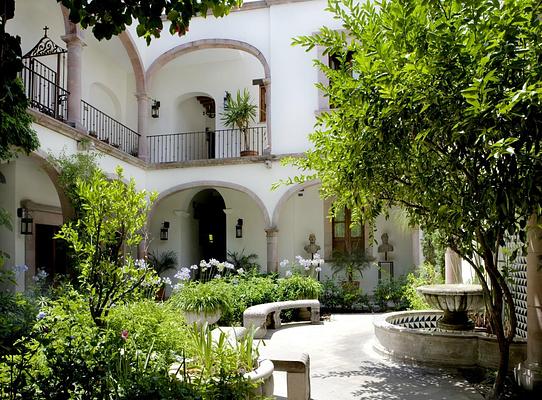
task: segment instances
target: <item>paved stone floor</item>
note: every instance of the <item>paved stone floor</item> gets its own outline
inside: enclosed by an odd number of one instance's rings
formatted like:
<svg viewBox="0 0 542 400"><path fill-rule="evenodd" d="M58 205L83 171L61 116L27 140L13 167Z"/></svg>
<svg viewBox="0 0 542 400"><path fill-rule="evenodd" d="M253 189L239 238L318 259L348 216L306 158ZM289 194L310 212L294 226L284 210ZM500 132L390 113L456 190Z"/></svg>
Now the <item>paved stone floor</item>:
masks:
<svg viewBox="0 0 542 400"><path fill-rule="evenodd" d="M318 325L299 323L285 324L279 331L269 330L264 345L260 347L260 352L264 356L276 349L308 352L311 360L311 388L313 400L345 400L354 399L419 400L446 399L453 400L482 399L475 389L458 374L449 370L420 367L391 361L373 351L374 331L372 323L373 314L339 314L331 316L330 320ZM278 371L274 374L275 386L276 399L286 399L286 374Z"/></svg>

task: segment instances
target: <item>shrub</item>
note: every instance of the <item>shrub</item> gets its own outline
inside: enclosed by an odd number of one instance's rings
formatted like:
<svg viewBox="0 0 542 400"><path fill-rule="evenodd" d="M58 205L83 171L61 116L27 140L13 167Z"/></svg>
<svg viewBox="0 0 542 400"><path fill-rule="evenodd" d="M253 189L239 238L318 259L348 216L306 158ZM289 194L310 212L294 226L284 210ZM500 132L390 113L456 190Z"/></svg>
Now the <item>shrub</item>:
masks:
<svg viewBox="0 0 542 400"><path fill-rule="evenodd" d="M345 282L339 286L335 281L328 279L322 283L322 291L319 298L323 306L330 309L340 309L349 310L369 307L368 306L369 301L367 295L362 293L361 289L355 285Z"/></svg>
<svg viewBox="0 0 542 400"><path fill-rule="evenodd" d="M407 303L403 294L406 281L404 275L399 277L388 280L381 280L376 287L373 294L375 303L383 310L388 309L391 303L391 307L396 310L402 310L407 308Z"/></svg>
<svg viewBox="0 0 542 400"><path fill-rule="evenodd" d="M28 297L20 293L0 292L0 354L9 353L15 341L23 336L27 336L30 332L36 320L36 316L38 313L38 308L35 302L31 301Z"/></svg>
<svg viewBox="0 0 542 400"><path fill-rule="evenodd" d="M188 282L170 298L169 303L174 307L180 310L195 312L212 313L218 310L225 312L229 310L231 302L231 292L225 281L216 279L204 283L202 282Z"/></svg>
<svg viewBox="0 0 542 400"><path fill-rule="evenodd" d="M426 302L423 296L415 289L420 286L427 285L444 283L444 280L439 272L440 268L430 263L426 262L419 266L414 272L407 275L406 284L403 290L403 295L409 309L414 309L414 310L431 308Z"/></svg>
<svg viewBox="0 0 542 400"><path fill-rule="evenodd" d="M310 299L317 299L322 290L321 283L310 277L305 277L298 274L294 274L287 278L278 279L277 295L279 300L287 300Z"/></svg>

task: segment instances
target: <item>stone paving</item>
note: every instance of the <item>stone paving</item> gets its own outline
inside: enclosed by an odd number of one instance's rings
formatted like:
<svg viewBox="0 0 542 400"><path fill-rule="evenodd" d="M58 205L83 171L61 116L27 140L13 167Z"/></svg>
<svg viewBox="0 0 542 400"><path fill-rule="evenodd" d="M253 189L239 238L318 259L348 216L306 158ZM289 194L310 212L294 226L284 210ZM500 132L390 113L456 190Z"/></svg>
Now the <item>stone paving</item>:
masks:
<svg viewBox="0 0 542 400"><path fill-rule="evenodd" d="M479 400L483 397L457 372L447 370L409 365L388 360L373 350L374 332L372 322L373 314L338 314L331 316L330 320L318 325L299 323L286 324L279 330L269 330L260 351L263 356L276 349L308 352L311 360L311 391L313 400L347 400L352 399L403 400L417 399L430 400ZM276 400L286 399L286 373L274 372Z"/></svg>

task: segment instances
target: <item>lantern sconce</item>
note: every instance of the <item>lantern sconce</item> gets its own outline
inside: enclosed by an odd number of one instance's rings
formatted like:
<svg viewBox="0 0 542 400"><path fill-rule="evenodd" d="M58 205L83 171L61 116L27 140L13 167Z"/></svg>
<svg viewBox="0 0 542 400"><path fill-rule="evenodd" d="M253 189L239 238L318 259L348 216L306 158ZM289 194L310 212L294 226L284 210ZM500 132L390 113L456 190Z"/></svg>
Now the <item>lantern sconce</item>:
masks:
<svg viewBox="0 0 542 400"><path fill-rule="evenodd" d="M170 224L168 221L164 221L161 226L160 233L160 240L168 240L168 232Z"/></svg>
<svg viewBox="0 0 542 400"><path fill-rule="evenodd" d="M17 211L17 218L18 216L21 220L20 234L24 235L32 235L33 233L33 219L31 215L27 209L25 208L18 208Z"/></svg>
<svg viewBox="0 0 542 400"><path fill-rule="evenodd" d="M231 96L230 92L226 91L225 90L225 95L223 99L223 108L226 109L228 102L231 97Z"/></svg>
<svg viewBox="0 0 542 400"><path fill-rule="evenodd" d="M153 98L152 102L153 101L151 108L151 114L152 118L159 118L160 101L154 100Z"/></svg>
<svg viewBox="0 0 542 400"><path fill-rule="evenodd" d="M237 222L236 227L235 225L236 238L242 238L243 236L243 219L238 219Z"/></svg>

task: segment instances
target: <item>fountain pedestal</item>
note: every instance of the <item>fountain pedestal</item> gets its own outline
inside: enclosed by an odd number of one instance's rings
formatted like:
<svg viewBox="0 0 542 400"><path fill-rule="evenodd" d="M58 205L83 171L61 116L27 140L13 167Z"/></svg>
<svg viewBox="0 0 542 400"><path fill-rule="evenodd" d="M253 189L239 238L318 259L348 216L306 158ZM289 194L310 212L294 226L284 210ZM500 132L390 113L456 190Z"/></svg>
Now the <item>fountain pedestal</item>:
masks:
<svg viewBox="0 0 542 400"><path fill-rule="evenodd" d="M430 285L418 287L417 290L422 294L429 305L445 312L442 319L436 323L441 330L466 331L474 329L474 324L468 317L468 312L478 310L484 306L483 292L481 285L457 284L444 284L440 285Z"/></svg>

